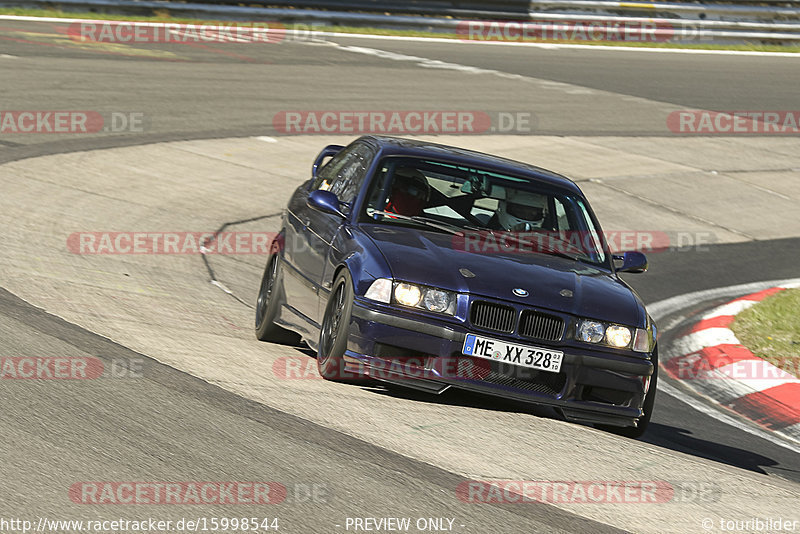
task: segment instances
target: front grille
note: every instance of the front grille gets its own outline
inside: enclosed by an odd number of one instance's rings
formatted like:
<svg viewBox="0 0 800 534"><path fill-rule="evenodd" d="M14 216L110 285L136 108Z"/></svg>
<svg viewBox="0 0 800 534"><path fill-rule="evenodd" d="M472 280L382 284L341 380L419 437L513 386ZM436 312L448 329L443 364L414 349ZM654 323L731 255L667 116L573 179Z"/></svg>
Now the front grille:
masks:
<svg viewBox="0 0 800 534"><path fill-rule="evenodd" d="M520 320L519 334L524 337L549 341L557 341L561 339L564 328L564 320L558 317L531 310L524 310Z"/></svg>
<svg viewBox="0 0 800 534"><path fill-rule="evenodd" d="M514 308L493 303L483 302L480 301L472 303L470 320L473 325L477 327L495 331L509 333L514 330L515 318L516 314Z"/></svg>

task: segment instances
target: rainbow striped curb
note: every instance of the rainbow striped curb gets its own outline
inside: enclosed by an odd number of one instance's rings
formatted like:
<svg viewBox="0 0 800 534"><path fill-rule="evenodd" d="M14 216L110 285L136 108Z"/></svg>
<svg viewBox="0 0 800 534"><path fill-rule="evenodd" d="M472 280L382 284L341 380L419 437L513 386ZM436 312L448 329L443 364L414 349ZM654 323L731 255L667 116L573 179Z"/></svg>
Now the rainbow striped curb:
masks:
<svg viewBox="0 0 800 534"><path fill-rule="evenodd" d="M663 370L674 378L691 387L714 401L768 429L800 442L800 380L797 366L788 365L780 368L755 356L751 351L741 344L729 327L737 314L769 296L791 287L800 287L800 284L788 284L763 290L733 300L706 313L683 335L673 342L667 358L661 364Z"/></svg>

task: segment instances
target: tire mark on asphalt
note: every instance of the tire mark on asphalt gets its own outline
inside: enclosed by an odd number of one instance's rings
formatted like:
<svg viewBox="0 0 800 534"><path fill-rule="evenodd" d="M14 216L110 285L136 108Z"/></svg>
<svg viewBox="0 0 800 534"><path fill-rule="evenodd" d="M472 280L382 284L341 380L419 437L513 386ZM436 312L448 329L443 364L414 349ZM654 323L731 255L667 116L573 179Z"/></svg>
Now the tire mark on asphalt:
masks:
<svg viewBox="0 0 800 534"><path fill-rule="evenodd" d="M211 284L217 287L248 308L255 309L253 305L239 297L216 278L216 274L208 259L207 254L202 254L202 258L210 279ZM281 215L281 211L277 213L268 214L235 221L225 222L215 231L213 237L205 241L201 246L206 247L215 241L217 236L230 226L233 226L270 218L273 218Z"/></svg>

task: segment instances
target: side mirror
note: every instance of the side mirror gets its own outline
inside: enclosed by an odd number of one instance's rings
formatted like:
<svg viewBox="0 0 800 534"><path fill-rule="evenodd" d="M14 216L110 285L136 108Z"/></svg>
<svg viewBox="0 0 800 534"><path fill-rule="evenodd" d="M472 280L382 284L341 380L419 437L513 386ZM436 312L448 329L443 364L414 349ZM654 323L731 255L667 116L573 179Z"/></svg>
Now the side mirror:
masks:
<svg viewBox="0 0 800 534"><path fill-rule="evenodd" d="M339 145L328 145L318 154L313 164L312 169L312 177L316 177L317 172L322 163L325 158L334 156L343 149L346 147Z"/></svg>
<svg viewBox="0 0 800 534"><path fill-rule="evenodd" d="M622 260L622 265L616 270L620 272L641 273L647 271L648 267L648 262L646 257L643 253L636 251L629 251L624 253L621 255L614 255L613 260Z"/></svg>
<svg viewBox="0 0 800 534"><path fill-rule="evenodd" d="M337 215L343 219L347 216L339 209L340 203L336 195L330 191L322 190L315 190L310 193L307 199L307 205L311 208L328 214Z"/></svg>

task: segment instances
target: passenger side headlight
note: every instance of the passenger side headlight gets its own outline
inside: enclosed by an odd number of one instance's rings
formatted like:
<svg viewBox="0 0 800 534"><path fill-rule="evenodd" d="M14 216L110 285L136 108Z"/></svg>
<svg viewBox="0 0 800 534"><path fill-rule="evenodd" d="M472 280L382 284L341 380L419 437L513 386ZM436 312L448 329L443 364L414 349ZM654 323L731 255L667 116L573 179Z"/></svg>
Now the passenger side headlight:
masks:
<svg viewBox="0 0 800 534"><path fill-rule="evenodd" d="M412 307L432 312L454 315L456 308L456 293L442 289L403 282L395 282L393 294L395 303L405 306Z"/></svg>
<svg viewBox="0 0 800 534"><path fill-rule="evenodd" d="M431 288L426 290L423 300L423 305L427 310L442 313L446 312L449 308L452 302L451 295L449 292L438 289Z"/></svg>
<svg viewBox="0 0 800 534"><path fill-rule="evenodd" d="M422 291L418 286L406 283L400 283L395 286L394 292L394 296L398 303L407 306L413 307L418 305L422 296Z"/></svg>
<svg viewBox="0 0 800 534"><path fill-rule="evenodd" d="M389 304L393 303L408 307L416 308L432 312L454 315L456 310L457 294L451 291L404 282L398 282L385 278L375 279L365 294L368 299Z"/></svg>

